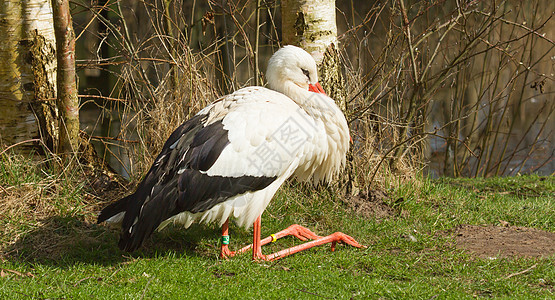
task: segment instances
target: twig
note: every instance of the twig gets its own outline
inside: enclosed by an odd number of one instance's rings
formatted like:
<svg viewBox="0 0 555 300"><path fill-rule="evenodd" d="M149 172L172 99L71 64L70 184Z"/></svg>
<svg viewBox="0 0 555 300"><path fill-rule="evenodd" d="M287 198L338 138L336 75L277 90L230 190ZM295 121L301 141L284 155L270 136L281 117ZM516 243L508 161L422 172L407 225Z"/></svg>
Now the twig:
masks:
<svg viewBox="0 0 555 300"><path fill-rule="evenodd" d="M102 277L98 277L91 276L81 279L74 284L73 286L75 287L77 286L84 281L89 279L93 279L93 278L97 280L97 281L101 281L102 279Z"/></svg>
<svg viewBox="0 0 555 300"><path fill-rule="evenodd" d="M97 139L102 141L103 140L109 140L120 141L126 143L139 143L139 141L135 140L128 140L115 137L110 137L94 136L90 136L91 139Z"/></svg>
<svg viewBox="0 0 555 300"><path fill-rule="evenodd" d="M299 290L298 291L313 295L321 298L328 299L334 299L331 297L327 297L311 292L307 291L303 289L299 289L295 288L295 290Z"/></svg>
<svg viewBox="0 0 555 300"><path fill-rule="evenodd" d="M23 141L22 141L9 146L1 152L0 151L0 155L4 154L7 151L12 148L25 143L34 142L41 142L41 140L39 139L31 139Z"/></svg>
<svg viewBox="0 0 555 300"><path fill-rule="evenodd" d="M521 271L514 273L511 274L503 278L499 278L495 281L506 280L512 277L524 274L529 272L533 269L537 267L537 263L530 267L522 271Z"/></svg>
<svg viewBox="0 0 555 300"><path fill-rule="evenodd" d="M516 26L528 31L529 32L546 41L555 46L555 42L547 37L546 36L545 34L540 34L537 30L544 27L544 26L553 16L552 14L545 22L541 24L538 28L534 29L525 26L525 25L502 18L499 18L499 20L510 25ZM479 11L475 11L479 14L489 17L492 15L490 14Z"/></svg>
<svg viewBox="0 0 555 300"><path fill-rule="evenodd" d="M146 284L141 297L140 299L144 299L148 286L154 277L152 276L148 281Z"/></svg>
<svg viewBox="0 0 555 300"><path fill-rule="evenodd" d="M4 271L14 274L21 277L30 277L34 278L36 276L29 272L25 273L23 273L15 270L7 269L0 269L0 273L4 274L3 273Z"/></svg>
<svg viewBox="0 0 555 300"><path fill-rule="evenodd" d="M79 98L93 98L106 100L122 102L127 102L130 101L126 99L114 98L105 96L97 95L78 95Z"/></svg>
<svg viewBox="0 0 555 300"><path fill-rule="evenodd" d="M421 75L420 82L424 81L425 80L425 76L428 70L431 69L432 64L438 54L439 49L442 44L442 42L449 32L457 25L457 21L463 16L463 14L459 12L459 13L456 17L451 20L451 22L445 31L440 37L437 42L434 50L428 61L428 63L424 69Z"/></svg>
<svg viewBox="0 0 555 300"><path fill-rule="evenodd" d="M441 138L445 140L454 140L464 145L471 155L475 157L478 157L478 155L473 152L469 147L465 141L455 137L445 136L440 135L434 132L428 132L423 134L434 136Z"/></svg>
<svg viewBox="0 0 555 300"><path fill-rule="evenodd" d="M76 41L80 39L80 38L88 29L91 24L97 19L97 15L94 15L90 20L86 26L82 29L80 34L75 38ZM98 12L100 13L103 10L112 3L108 2L110 1L106 1L103 6L102 6ZM74 1L70 1L71 4L75 4Z"/></svg>
<svg viewBox="0 0 555 300"><path fill-rule="evenodd" d="M420 79L419 75L415 56L415 52L412 40L410 29L410 25L403 0L400 0L400 5L404 29L407 40L411 62L412 67L414 76L415 86L418 86L420 83Z"/></svg>

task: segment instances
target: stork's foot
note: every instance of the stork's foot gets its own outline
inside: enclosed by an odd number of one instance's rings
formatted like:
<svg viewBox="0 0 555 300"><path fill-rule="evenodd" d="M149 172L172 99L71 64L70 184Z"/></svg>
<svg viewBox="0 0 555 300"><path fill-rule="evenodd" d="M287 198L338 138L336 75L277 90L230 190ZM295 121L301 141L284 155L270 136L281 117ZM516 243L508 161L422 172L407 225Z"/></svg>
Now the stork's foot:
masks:
<svg viewBox="0 0 555 300"><path fill-rule="evenodd" d="M323 237L316 234L305 227L294 224L283 230L261 240L260 235L261 222L259 216L254 224L253 243L236 251L229 250L228 224L227 220L222 228L222 235L221 258L229 258L247 251L253 248L253 260L271 261L320 245L331 243L331 250L334 251L337 243L342 243L359 248L367 248L360 244L353 238L341 232L337 232L333 234ZM312 241L286 249L277 252L269 255L262 255L261 246L274 242L281 238L289 235L294 236L303 241L310 240Z"/></svg>
<svg viewBox="0 0 555 300"><path fill-rule="evenodd" d="M225 259L231 258L232 257L236 255L236 251L231 251L228 246L229 245L222 245L221 248L220 258Z"/></svg>
<svg viewBox="0 0 555 300"><path fill-rule="evenodd" d="M297 224L294 224L283 230L269 236L265 238L260 241L261 245L265 245L269 243L274 242L281 238L288 236L294 236L299 239L303 241L310 240L314 240L322 237L317 235L313 232L307 228Z"/></svg>
<svg viewBox="0 0 555 300"><path fill-rule="evenodd" d="M317 235L307 228L297 224L294 224L285 229L260 240L260 246L262 246L276 241L281 238L288 236L294 236L303 241L310 240L314 240L322 237ZM250 244L236 251L230 251L227 245L222 245L221 258L229 258L234 256L245 252L253 248L253 244ZM261 251L256 251L252 258L264 260L264 255L262 255Z"/></svg>
<svg viewBox="0 0 555 300"><path fill-rule="evenodd" d="M360 244L353 238L352 237L341 232L337 232L329 236L332 240L331 251L335 251L335 246L337 242L338 242L359 248L368 248L365 246Z"/></svg>
<svg viewBox="0 0 555 300"><path fill-rule="evenodd" d="M317 235L307 228L297 224L293 224L284 230L281 231L264 239L263 241L267 239L272 239L269 241L274 241L280 238L285 236L292 235L303 241L310 240L314 240L322 237Z"/></svg>
<svg viewBox="0 0 555 300"><path fill-rule="evenodd" d="M324 237L320 237L309 242L286 249L277 252L269 255L263 256L261 259L269 261L276 260L289 255L317 246L329 243L331 243L331 251L335 250L336 243L343 243L354 247L361 248L367 248L360 244L353 238L341 232L337 232L335 233Z"/></svg>

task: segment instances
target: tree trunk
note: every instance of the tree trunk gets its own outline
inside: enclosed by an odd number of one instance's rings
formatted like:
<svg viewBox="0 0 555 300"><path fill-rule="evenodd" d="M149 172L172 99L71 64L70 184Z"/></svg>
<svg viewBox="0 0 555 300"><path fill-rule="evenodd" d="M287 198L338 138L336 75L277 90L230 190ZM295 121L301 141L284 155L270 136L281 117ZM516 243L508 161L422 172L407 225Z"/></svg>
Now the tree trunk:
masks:
<svg viewBox="0 0 555 300"><path fill-rule="evenodd" d="M283 39L284 44L296 45L304 49L312 55L318 64L319 70L319 81L329 96L339 103L341 108L345 111L346 109L345 96L343 87L344 83L341 73L339 56L337 50L338 41L337 37L336 14L335 0L281 0L282 25Z"/></svg>
<svg viewBox="0 0 555 300"><path fill-rule="evenodd" d="M346 99L339 55L337 50L338 42L337 37L336 14L335 0L282 0L281 5L282 23L283 43L298 46L304 49L311 54L317 63L319 71L319 81L329 97L335 100L349 119L347 108ZM347 156L348 164L345 175L341 180L345 192L349 194L354 194L358 193L356 175L353 171L353 156L350 150Z"/></svg>
<svg viewBox="0 0 555 300"><path fill-rule="evenodd" d="M57 79L57 105L60 112L60 121L59 125L60 129L58 153L70 153L78 151L79 131L79 103L77 93L75 66L75 37L72 25L72 20L70 12L68 0L53 0L53 16L56 40L56 48L58 64Z"/></svg>
<svg viewBox="0 0 555 300"><path fill-rule="evenodd" d="M18 143L22 143L20 150L25 152L37 149L38 143L23 143L27 141L37 141L41 139L48 148L54 151L58 141L57 116L57 109L55 105L56 89L55 75L56 71L55 43L54 30L52 24L52 11L48 0L3 0L0 6L0 68L0 144L11 145Z"/></svg>
<svg viewBox="0 0 555 300"><path fill-rule="evenodd" d="M286 44L296 45L304 49L312 55L319 65L322 61L325 53L330 44L337 45L337 32L335 10L335 0L281 0L283 42Z"/></svg>

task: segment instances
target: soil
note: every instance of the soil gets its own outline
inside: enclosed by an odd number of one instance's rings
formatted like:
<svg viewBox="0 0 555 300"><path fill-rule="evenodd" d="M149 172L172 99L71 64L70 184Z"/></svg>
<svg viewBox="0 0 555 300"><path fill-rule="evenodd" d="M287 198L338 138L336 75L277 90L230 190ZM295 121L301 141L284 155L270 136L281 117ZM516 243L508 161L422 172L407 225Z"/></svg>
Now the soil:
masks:
<svg viewBox="0 0 555 300"><path fill-rule="evenodd" d="M502 257L506 258L519 257L532 257L536 258L545 257L551 257L555 256L555 233L526 227L511 226L501 223L505 226L498 226L490 225L486 226L466 225L461 225L451 230L440 233L443 235L452 236L457 248L466 250L476 256L483 258ZM366 218L378 220L385 220L394 217L407 215L406 211L400 210L398 204L404 201L402 198L392 201L385 192L377 190L371 190L347 199L346 203L353 212Z"/></svg>
<svg viewBox="0 0 555 300"><path fill-rule="evenodd" d="M449 232L454 237L457 248L467 250L473 254L483 258L500 257L549 257L555 255L555 233L531 228L513 226L505 227L489 225L489 226L461 225Z"/></svg>
<svg viewBox="0 0 555 300"><path fill-rule="evenodd" d="M398 210L392 207L386 202L389 198L386 192L376 190L371 190L362 194L362 191L359 195L349 198L346 202L350 209L357 214L369 219L383 220L399 214Z"/></svg>

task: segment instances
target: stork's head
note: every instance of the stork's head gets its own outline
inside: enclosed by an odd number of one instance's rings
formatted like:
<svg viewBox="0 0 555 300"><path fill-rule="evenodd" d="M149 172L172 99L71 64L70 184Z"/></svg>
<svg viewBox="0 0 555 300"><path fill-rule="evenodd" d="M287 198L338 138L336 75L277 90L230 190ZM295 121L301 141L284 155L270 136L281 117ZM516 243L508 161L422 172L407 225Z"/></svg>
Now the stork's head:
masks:
<svg viewBox="0 0 555 300"><path fill-rule="evenodd" d="M318 83L318 78L316 62L310 54L304 50L295 46L289 45L280 49L270 58L267 69L266 76L270 88L290 96L291 91L291 87L297 86L305 91L309 90L314 92L325 93Z"/></svg>

